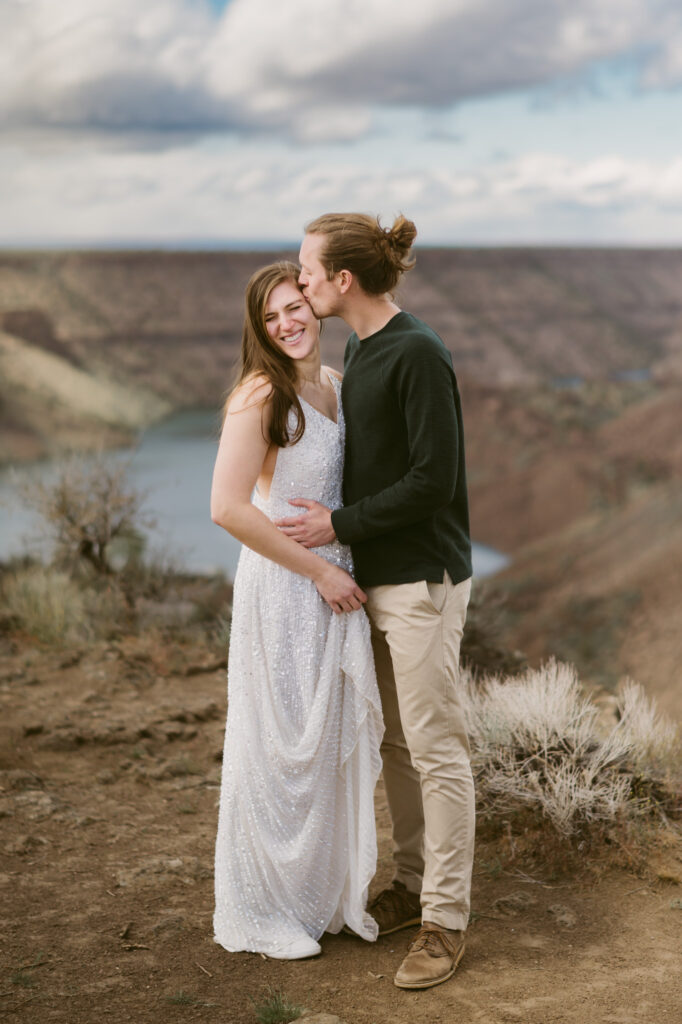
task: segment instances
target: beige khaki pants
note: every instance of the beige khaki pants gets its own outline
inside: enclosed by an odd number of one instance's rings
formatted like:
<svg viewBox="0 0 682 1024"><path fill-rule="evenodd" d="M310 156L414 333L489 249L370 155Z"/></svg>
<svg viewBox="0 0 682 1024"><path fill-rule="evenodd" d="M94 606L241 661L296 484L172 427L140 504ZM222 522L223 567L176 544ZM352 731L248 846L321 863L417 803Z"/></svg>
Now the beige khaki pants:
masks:
<svg viewBox="0 0 682 1024"><path fill-rule="evenodd" d="M386 729L382 746L383 772L393 827L395 877L411 891L421 893L422 919L452 929L465 929L468 923L475 826L474 787L470 764L468 740L455 684L459 666L459 652L471 587L471 579L454 585L446 572L442 584L421 582L366 588L376 668Z"/></svg>

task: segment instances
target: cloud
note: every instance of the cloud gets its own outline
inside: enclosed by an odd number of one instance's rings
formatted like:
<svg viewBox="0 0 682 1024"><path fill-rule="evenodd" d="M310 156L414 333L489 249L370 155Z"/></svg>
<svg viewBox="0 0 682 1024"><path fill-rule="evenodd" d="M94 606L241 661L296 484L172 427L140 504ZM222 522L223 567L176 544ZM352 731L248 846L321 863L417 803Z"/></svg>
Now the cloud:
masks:
<svg viewBox="0 0 682 1024"><path fill-rule="evenodd" d="M50 160L26 166L18 148L5 148L0 155L0 243L99 242L266 239L297 240L306 221L330 209L356 209L382 213L388 222L399 210L416 220L422 242L441 243L535 241L672 241L678 229L682 209L682 160L628 160L611 154L585 160L540 151L456 171L444 164L400 169L388 156L378 165L357 165L348 159L311 161L298 149L281 154L277 163L265 163L253 147L228 150L196 146L142 153L121 151L99 152L83 144L74 152L53 153Z"/></svg>
<svg viewBox="0 0 682 1024"><path fill-rule="evenodd" d="M146 0L144 6L133 0L0 0L0 35L2 51L0 66L0 120L9 128L37 128L118 132L206 131L233 127L240 117L230 103L213 95L205 84L205 57L216 18L207 7L184 0Z"/></svg>
<svg viewBox="0 0 682 1024"><path fill-rule="evenodd" d="M585 74L602 62L628 59L638 64L642 88L673 87L682 83L682 11L677 0L463 0L423 0L409 4L386 0L329 0L311 7L309 0L232 0L222 13L201 0L83 0L0 0L0 122L6 129L45 128L113 133L182 133L199 135L214 132L264 133L309 143L360 138L371 132L375 111L387 108L441 109L473 97L544 86Z"/></svg>

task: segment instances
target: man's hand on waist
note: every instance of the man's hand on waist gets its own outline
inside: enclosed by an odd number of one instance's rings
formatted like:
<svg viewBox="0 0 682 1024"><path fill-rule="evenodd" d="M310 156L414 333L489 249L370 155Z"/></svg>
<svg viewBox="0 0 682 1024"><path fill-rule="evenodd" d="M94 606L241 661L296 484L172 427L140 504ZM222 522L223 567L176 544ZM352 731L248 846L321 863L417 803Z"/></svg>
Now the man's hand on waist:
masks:
<svg viewBox="0 0 682 1024"><path fill-rule="evenodd" d="M296 498L289 501L291 505L302 507L308 510L301 515L275 520L275 524L282 532L307 548L324 546L336 540L336 536L331 519L331 510L318 502L301 498Z"/></svg>

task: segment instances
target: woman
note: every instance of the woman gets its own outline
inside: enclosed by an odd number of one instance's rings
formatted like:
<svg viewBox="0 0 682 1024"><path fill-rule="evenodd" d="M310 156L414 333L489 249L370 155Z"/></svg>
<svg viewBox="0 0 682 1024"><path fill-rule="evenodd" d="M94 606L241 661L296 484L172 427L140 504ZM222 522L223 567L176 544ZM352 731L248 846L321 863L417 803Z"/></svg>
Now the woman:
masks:
<svg viewBox="0 0 682 1024"><path fill-rule="evenodd" d="M383 729L362 590L354 583L349 549L335 542L313 552L283 534L272 521L290 512L289 499L302 494L336 509L341 503L344 433L339 376L320 363L319 325L298 287L296 265L281 262L257 271L247 286L240 373L227 403L212 487L212 519L244 543L235 579L228 673L228 710L215 867L215 939L229 951L248 950L287 960L319 954L318 939L326 929L337 933L345 924L368 940L376 939L376 924L364 910L369 882L377 865L372 793L380 770L379 746Z"/></svg>

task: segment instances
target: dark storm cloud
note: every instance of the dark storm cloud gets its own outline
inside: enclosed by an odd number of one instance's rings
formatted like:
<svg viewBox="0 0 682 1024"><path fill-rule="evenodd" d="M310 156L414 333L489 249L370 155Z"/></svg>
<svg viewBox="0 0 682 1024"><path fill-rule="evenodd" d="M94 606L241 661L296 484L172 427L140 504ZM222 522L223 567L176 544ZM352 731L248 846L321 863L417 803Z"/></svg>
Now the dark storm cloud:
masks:
<svg viewBox="0 0 682 1024"><path fill-rule="evenodd" d="M409 5L381 0L372 3L332 0L311 10L308 0L292 0L274 7L271 0L234 0L222 14L186 0L148 0L143 9L133 0L31 0L31 4L0 0L0 36L4 53L0 71L0 122L7 129L46 128L164 136L232 131L266 133L310 141L359 138L371 130L372 112L387 108L441 109L471 98L548 85L584 75L608 61L629 62L643 87L674 85L682 80L682 15L677 0L431 0Z"/></svg>

